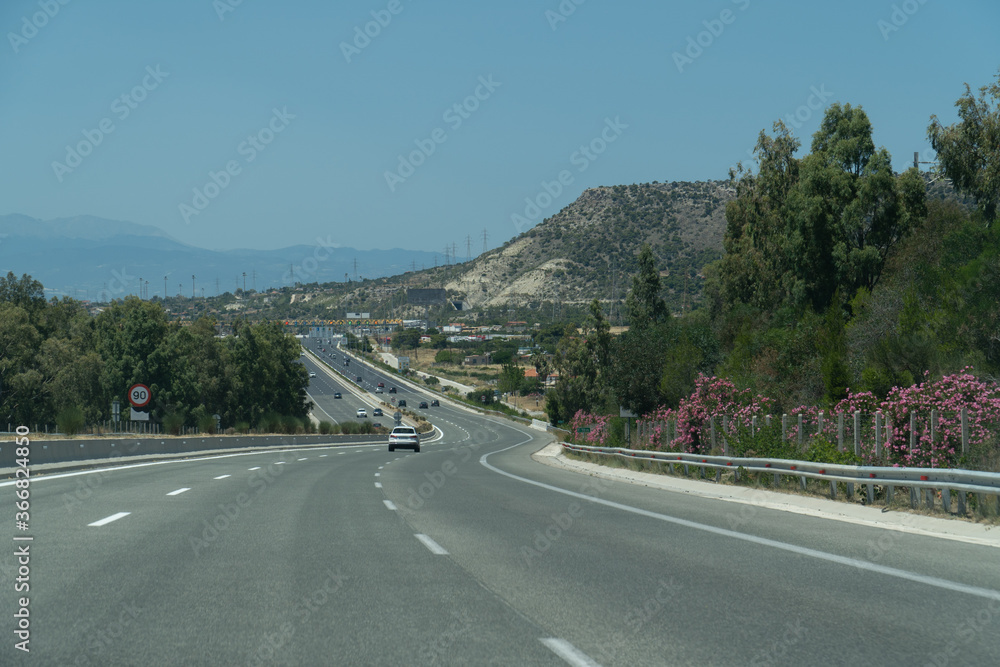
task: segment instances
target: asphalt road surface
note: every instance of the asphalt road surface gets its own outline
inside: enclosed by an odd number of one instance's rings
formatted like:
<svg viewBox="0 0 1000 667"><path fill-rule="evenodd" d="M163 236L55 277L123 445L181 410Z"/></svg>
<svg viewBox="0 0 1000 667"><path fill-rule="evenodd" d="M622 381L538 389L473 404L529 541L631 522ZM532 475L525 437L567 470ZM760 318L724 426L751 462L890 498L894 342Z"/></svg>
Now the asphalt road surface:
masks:
<svg viewBox="0 0 1000 667"><path fill-rule="evenodd" d="M0 664L78 665L764 665L873 664L886 665L1000 665L1000 554L994 548L884 530L603 480L538 463L529 456L551 440L547 434L443 405L427 412L440 431L419 453L388 452L385 445L301 448L39 476L31 481L29 531L15 529L15 486L0 485L0 506L11 536L32 536L32 542L9 540L0 565L0 599L8 631L2 634ZM15 613L21 597L30 596L30 654L17 649ZM15 549L30 546L28 592L15 592L19 575ZM318 372L309 392L319 400L344 386ZM361 400L344 393L344 411ZM421 392L405 389L408 402Z"/></svg>

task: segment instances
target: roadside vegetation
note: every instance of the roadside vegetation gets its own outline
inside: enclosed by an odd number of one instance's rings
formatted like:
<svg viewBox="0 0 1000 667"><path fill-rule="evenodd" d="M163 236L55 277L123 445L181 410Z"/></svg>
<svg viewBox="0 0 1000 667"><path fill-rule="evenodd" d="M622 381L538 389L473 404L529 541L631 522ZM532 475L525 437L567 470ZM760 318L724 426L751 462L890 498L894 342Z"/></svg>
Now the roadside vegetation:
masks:
<svg viewBox="0 0 1000 667"><path fill-rule="evenodd" d="M58 425L64 433L79 433L107 425L112 419L112 400L118 398L123 421L129 418L128 390L138 382L150 388L149 418L168 434L196 428L204 432L216 432L216 414L222 430L245 431L251 428L273 432L309 432L312 426L307 417L311 405L305 393L309 375L299 360L300 345L276 323L237 324L234 336L218 337L214 321L204 318L185 325L169 321L160 305L133 297L112 304L94 317L79 302L68 298L46 301L42 285L27 275L18 278L10 273L0 283L0 423L41 429Z"/></svg>
<svg viewBox="0 0 1000 667"><path fill-rule="evenodd" d="M829 415L863 410L871 430L871 414L881 410L896 428L886 454L890 464L996 468L1000 422L1000 226L996 222L1000 187L1000 78L975 96L968 86L958 103L960 122L945 128L933 117L927 133L940 159L938 178L948 178L963 200L929 196L926 180L914 169L894 174L888 151L875 145L871 123L861 107L835 103L828 109L805 157L796 157L800 142L781 121L757 139L755 172L739 165L730 176L737 197L727 205L724 255L705 269L705 307L675 316L664 302L659 260L647 245L642 249L627 301L628 332L614 337L601 304L595 300L581 334L568 333L560 341L552 362L561 379L548 396L546 410L552 422L567 428L592 424L584 439L617 441L620 405L652 424L678 423L679 429L644 442L643 447L707 452L703 429L710 415L729 418L734 444L761 448L760 429L766 415L806 413L813 425L820 410L827 414L827 430L836 425ZM956 445L958 416L964 407L970 419L970 453L964 456ZM908 412L920 414L917 450L910 449ZM931 443L926 423L932 408L941 412L936 441ZM750 418L758 417L758 431L750 432Z"/></svg>

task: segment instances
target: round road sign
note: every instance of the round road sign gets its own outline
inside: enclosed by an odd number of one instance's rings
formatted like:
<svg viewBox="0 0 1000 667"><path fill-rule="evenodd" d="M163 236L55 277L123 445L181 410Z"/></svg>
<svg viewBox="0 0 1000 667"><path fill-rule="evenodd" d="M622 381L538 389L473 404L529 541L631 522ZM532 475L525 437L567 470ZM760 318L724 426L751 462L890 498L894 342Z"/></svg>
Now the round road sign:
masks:
<svg viewBox="0 0 1000 667"><path fill-rule="evenodd" d="M129 391L129 402L136 408L146 407L150 400L150 390L145 384L134 384Z"/></svg>

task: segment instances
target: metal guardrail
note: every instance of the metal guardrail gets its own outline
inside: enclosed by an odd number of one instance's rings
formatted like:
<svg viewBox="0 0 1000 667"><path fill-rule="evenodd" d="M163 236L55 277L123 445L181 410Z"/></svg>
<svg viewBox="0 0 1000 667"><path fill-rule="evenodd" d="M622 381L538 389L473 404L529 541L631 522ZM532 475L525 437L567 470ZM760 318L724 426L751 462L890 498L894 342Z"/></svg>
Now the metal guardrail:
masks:
<svg viewBox="0 0 1000 667"><path fill-rule="evenodd" d="M1000 473L940 468L915 468L843 465L783 459L753 458L702 455L688 453L600 447L563 443L564 449L584 453L618 457L626 459L653 461L667 465L672 474L675 466L682 466L686 475L691 467L697 467L703 479L707 468L716 471L715 480L720 481L722 470L733 470L738 481L741 471L773 474L777 485L782 475L798 478L804 490L808 479L829 481L831 498L837 498L837 482L847 483L847 494L853 496L855 483L866 487L868 504L873 504L875 499L874 487L878 485L886 487L886 501L891 502L894 490L900 486L910 489L910 505L916 509L923 494L926 507L935 507L935 491L940 491L943 510L951 512L951 492L956 492L958 514L965 514L968 493L977 493L977 507L982 511L986 510L985 496L995 496L996 509L1000 513Z"/></svg>

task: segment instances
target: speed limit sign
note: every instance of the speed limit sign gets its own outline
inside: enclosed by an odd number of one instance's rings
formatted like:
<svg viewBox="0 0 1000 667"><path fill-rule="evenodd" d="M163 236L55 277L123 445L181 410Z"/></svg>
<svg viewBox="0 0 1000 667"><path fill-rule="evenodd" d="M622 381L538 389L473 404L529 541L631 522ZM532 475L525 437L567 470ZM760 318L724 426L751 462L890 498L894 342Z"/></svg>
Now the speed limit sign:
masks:
<svg viewBox="0 0 1000 667"><path fill-rule="evenodd" d="M147 406L150 400L150 390L145 384L134 384L129 391L129 400L132 406L136 408L141 408Z"/></svg>

